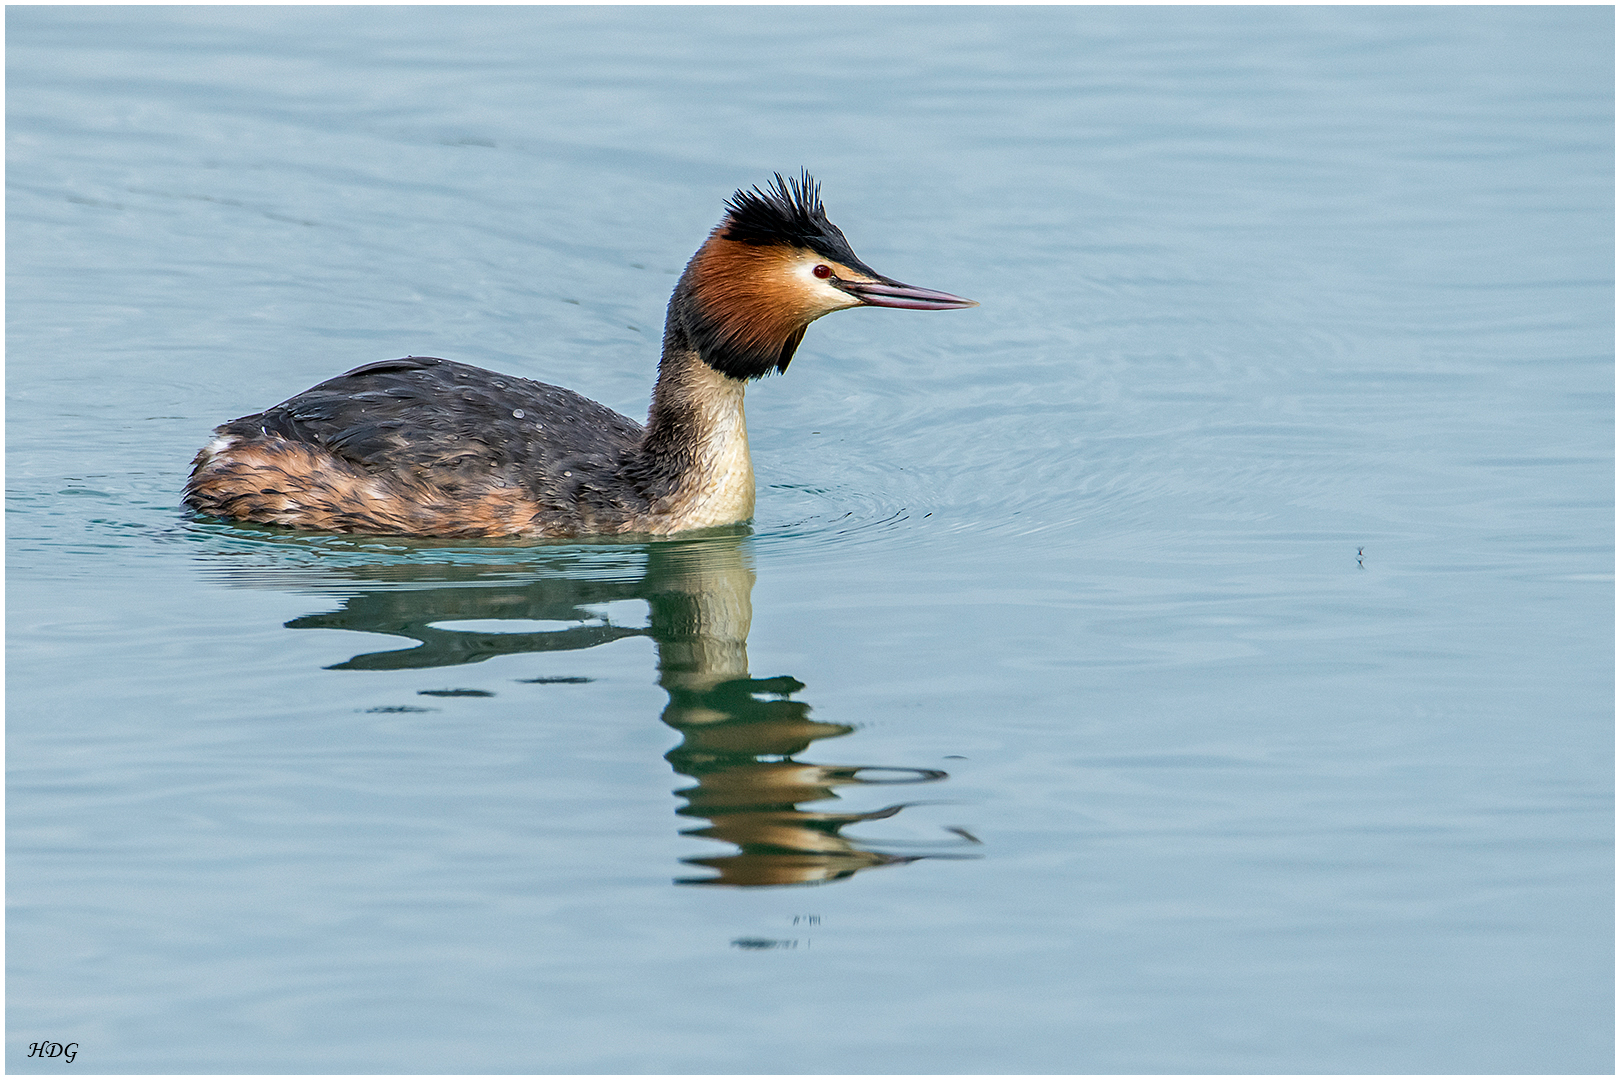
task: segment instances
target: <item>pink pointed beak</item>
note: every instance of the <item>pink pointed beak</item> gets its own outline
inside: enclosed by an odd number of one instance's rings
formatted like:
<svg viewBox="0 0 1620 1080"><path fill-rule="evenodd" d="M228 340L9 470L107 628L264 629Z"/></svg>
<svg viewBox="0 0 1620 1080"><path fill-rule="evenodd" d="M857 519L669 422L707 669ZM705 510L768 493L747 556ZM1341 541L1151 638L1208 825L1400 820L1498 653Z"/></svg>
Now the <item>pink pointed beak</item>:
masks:
<svg viewBox="0 0 1620 1080"><path fill-rule="evenodd" d="M886 279L881 282L837 281L838 287L871 306L927 310L945 310L978 306L978 302L943 292L916 287Z"/></svg>

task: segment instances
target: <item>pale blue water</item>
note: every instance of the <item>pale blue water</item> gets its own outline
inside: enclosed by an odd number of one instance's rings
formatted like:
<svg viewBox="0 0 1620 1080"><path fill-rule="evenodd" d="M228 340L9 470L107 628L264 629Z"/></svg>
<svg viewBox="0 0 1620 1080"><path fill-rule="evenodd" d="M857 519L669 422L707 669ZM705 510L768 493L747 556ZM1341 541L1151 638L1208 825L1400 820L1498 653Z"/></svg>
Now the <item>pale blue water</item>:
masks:
<svg viewBox="0 0 1620 1080"><path fill-rule="evenodd" d="M1613 1069L1613 10L1605 8L165 9L7 9L8 1069L17 1072L1609 1072ZM634 416L644 413L668 289L732 190L805 165L861 257L888 275L980 299L975 311L838 314L813 326L791 370L748 396L761 499L753 528L659 546L439 544L291 535L194 520L177 503L189 459L211 428L360 363L420 352L568 385ZM26 1056L37 1041L78 1044L75 1063Z"/></svg>

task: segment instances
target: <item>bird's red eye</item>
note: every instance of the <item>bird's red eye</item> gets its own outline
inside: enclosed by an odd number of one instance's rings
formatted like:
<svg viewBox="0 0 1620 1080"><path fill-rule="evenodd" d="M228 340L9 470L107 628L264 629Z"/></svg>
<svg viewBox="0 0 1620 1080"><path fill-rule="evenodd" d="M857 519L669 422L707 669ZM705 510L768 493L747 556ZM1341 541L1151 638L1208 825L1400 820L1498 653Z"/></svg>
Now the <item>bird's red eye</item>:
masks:
<svg viewBox="0 0 1620 1080"><path fill-rule="evenodd" d="M821 279L826 279L831 277L833 273L830 267L824 264L818 264L813 269L814 276Z"/></svg>

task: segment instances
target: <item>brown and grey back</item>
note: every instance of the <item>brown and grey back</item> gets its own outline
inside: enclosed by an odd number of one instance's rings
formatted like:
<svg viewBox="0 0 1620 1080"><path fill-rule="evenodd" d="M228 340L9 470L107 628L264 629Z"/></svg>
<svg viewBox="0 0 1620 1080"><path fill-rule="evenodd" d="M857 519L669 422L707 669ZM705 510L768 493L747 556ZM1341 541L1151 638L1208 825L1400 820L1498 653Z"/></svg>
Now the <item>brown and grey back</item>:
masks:
<svg viewBox="0 0 1620 1080"><path fill-rule="evenodd" d="M228 518L333 531L467 537L507 535L564 536L622 532L626 522L645 517L676 480L632 468L644 429L634 421L568 389L436 358L410 357L358 367L262 412L227 422L197 456L185 500L199 512Z"/></svg>

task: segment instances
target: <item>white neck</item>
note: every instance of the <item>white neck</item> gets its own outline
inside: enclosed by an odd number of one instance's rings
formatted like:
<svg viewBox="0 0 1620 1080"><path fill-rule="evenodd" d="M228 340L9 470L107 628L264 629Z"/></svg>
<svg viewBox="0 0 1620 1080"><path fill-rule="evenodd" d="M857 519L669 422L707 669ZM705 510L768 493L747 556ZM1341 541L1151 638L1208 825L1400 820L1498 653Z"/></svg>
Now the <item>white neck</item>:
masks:
<svg viewBox="0 0 1620 1080"><path fill-rule="evenodd" d="M674 494L660 516L668 518L667 527L658 531L676 531L737 523L752 518L755 504L755 485L744 411L745 382L723 376L693 355L680 373L678 394L691 436L692 483Z"/></svg>

